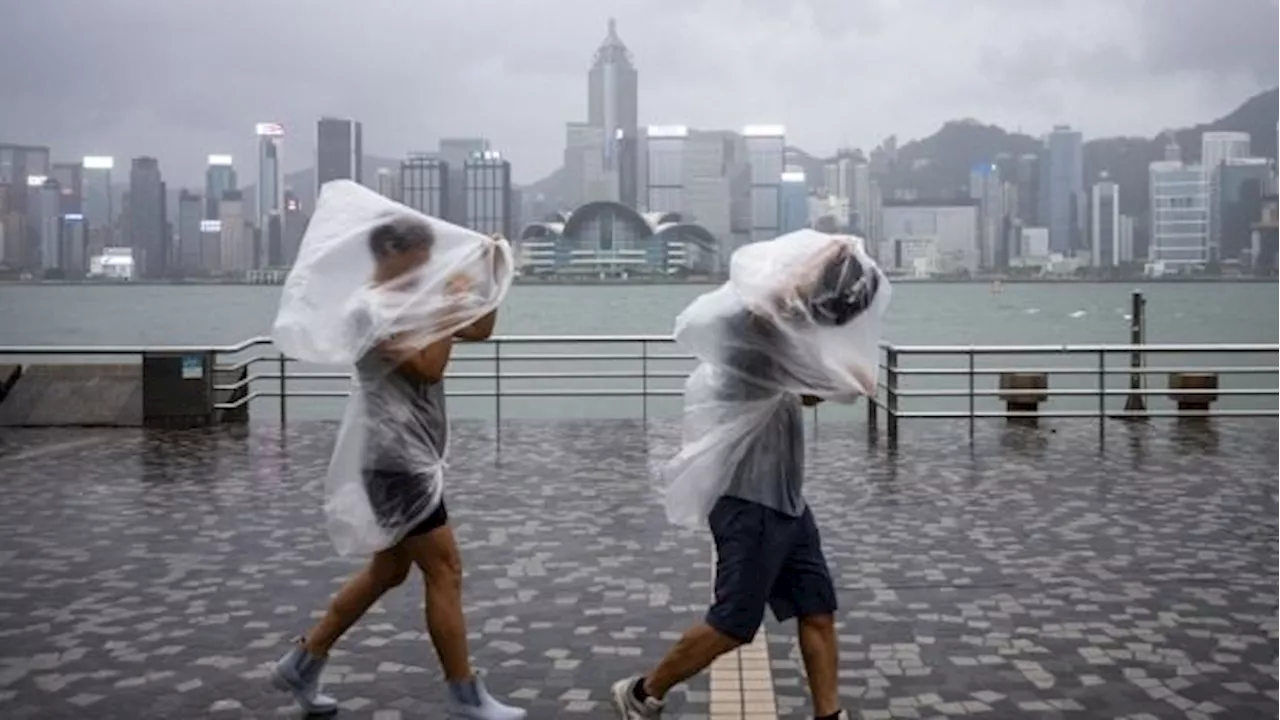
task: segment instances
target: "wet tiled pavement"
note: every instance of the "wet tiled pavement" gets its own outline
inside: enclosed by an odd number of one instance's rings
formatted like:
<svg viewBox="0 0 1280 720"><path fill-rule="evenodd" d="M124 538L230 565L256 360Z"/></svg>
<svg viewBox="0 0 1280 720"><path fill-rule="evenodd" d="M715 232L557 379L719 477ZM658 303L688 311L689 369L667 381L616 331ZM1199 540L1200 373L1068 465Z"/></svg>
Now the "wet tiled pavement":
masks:
<svg viewBox="0 0 1280 720"><path fill-rule="evenodd" d="M856 718L1274 718L1277 713L1277 425L1262 421L1218 421L1210 431L1160 423L1111 426L1101 447L1096 425L1064 422L1035 429L980 425L972 447L961 424L907 424L898 454L869 446L864 433L824 423L811 447L808 490L840 591L841 696ZM297 711L265 684L265 670L357 565L332 553L320 518L320 485L335 426L295 422L284 437L270 424L206 431L0 430L0 718L296 718ZM473 653L492 687L530 709L532 718L607 718L607 687L614 678L644 669L702 610L709 591L709 548L705 536L669 527L653 499L649 472L671 453L679 431L670 423L601 422L508 423L498 448L491 425L457 423L449 473L450 508L468 570L464 593ZM331 662L328 688L344 701L342 718L441 718L442 687L421 619L420 580L395 591L342 641ZM809 717L793 626L769 622L767 638L780 717ZM673 717L706 717L709 685L703 676L678 699Z"/></svg>

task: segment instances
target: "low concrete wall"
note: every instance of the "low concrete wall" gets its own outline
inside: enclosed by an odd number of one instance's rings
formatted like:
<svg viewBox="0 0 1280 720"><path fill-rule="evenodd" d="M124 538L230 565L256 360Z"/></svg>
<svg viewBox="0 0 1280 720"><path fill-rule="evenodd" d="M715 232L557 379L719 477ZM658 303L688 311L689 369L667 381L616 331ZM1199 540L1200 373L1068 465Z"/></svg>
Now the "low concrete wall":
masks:
<svg viewBox="0 0 1280 720"><path fill-rule="evenodd" d="M99 426L138 427L143 425L142 398L142 368L140 364L72 364L58 365L39 364L25 366L20 376L0 402L0 426Z"/></svg>

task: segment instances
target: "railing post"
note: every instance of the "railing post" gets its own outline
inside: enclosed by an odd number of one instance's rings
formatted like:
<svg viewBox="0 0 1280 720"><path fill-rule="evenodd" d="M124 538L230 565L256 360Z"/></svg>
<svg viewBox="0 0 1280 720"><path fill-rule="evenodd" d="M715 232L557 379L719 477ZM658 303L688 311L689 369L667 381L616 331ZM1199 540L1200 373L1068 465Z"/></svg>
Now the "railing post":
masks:
<svg viewBox="0 0 1280 720"><path fill-rule="evenodd" d="M968 351L968 389L969 423L968 431L970 442L972 443L975 431L975 354L971 344Z"/></svg>
<svg viewBox="0 0 1280 720"><path fill-rule="evenodd" d="M1140 348L1145 342L1145 300L1141 291L1134 290L1131 295L1130 332L1130 344L1136 347L1130 354L1130 365L1132 370L1141 370L1143 363L1143 354ZM1145 397L1139 392L1143 386L1142 374L1138 372L1130 372L1130 391L1124 407L1126 413L1136 419L1144 419L1146 410Z"/></svg>
<svg viewBox="0 0 1280 720"><path fill-rule="evenodd" d="M871 393L867 399L867 420L869 432L874 433L878 430L878 388L873 388Z"/></svg>
<svg viewBox="0 0 1280 720"><path fill-rule="evenodd" d="M891 450L896 448L898 436L898 398L897 394L898 384L897 366L898 362L898 350L891 345L887 350L886 385L886 410L888 418L888 440Z"/></svg>
<svg viewBox="0 0 1280 720"><path fill-rule="evenodd" d="M1106 353L1105 349L1100 349L1098 353L1098 406L1099 428L1099 439L1100 443L1105 442L1107 377L1106 370Z"/></svg>
<svg viewBox="0 0 1280 720"><path fill-rule="evenodd" d="M877 380L876 384L870 388L867 397L867 415L868 433L874 435L877 429L877 423L878 419L877 414L878 407L879 381ZM881 355L882 347L877 346L876 351L876 375L878 379L881 364Z"/></svg>
<svg viewBox="0 0 1280 720"><path fill-rule="evenodd" d="M642 358L642 421L647 428L647 411L648 389L648 342L645 338L641 340Z"/></svg>
<svg viewBox="0 0 1280 720"><path fill-rule="evenodd" d="M280 353L278 360L279 372L279 405L280 423L282 427L286 424L287 414L287 399L286 376L287 359L283 353Z"/></svg>
<svg viewBox="0 0 1280 720"><path fill-rule="evenodd" d="M493 340L494 344L494 386L495 408L495 442L500 448L501 440L502 414L502 380L501 351L503 344L501 337Z"/></svg>

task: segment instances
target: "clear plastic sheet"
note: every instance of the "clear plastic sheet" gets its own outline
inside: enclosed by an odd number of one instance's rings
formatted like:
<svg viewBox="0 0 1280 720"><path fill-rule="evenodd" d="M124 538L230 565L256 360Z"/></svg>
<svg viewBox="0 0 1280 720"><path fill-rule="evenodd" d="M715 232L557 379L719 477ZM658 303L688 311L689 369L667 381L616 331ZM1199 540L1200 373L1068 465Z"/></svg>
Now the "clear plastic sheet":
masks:
<svg viewBox="0 0 1280 720"><path fill-rule="evenodd" d="M847 404L874 392L877 381L881 320L891 295L888 281L865 252L861 238L801 230L770 241L744 246L731 257L729 282L693 301L676 319L675 339L701 362L686 383L682 449L662 470L663 500L671 522L692 527L705 525L707 514L747 457L771 452L761 444L787 442L788 434L775 426L786 421L788 406L804 395Z"/></svg>
<svg viewBox="0 0 1280 720"><path fill-rule="evenodd" d="M330 537L342 555L370 553L390 547L438 507L442 493L448 434L443 385L412 374L400 362L473 325L498 307L512 283L513 265L509 244L421 214L347 180L324 184L296 262L285 282L272 336L281 352L305 362L354 367L351 393L327 473L325 507Z"/></svg>

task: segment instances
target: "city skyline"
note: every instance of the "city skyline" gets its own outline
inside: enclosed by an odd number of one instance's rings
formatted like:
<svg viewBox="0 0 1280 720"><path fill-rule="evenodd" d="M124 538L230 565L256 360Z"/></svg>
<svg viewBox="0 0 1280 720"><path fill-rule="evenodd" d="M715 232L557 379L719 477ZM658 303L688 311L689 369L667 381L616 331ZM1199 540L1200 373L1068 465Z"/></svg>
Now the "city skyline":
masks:
<svg viewBox="0 0 1280 720"><path fill-rule="evenodd" d="M199 48L245 35L232 1L213 10L124 0L108 9L84 1L73 11L26 3L13 19L15 39L0 48L1 68L23 67L24 44L49 22L96 36L92 64L146 53L157 75L133 84L127 74L87 79L76 57L53 58L36 72L4 79L13 98L0 113L12 141L55 147L61 160L87 155L160 156L172 185L197 187L207 151L249 158L257 153L241 129L263 118L278 120L292 138L306 139L324 114L358 118L365 124L367 154L396 158L433 146L440 137L479 134L503 149L521 185L541 178L560 164L565 119L588 116L581 83L610 16L614 16L642 75L639 124L682 123L694 128L737 127L747 122L785 123L791 143L825 156L844 145L872 147L885 136L924 137L949 119L968 117L1037 135L1064 121L1088 136L1155 135L1161 130L1220 115L1249 94L1276 84L1276 3L1269 0L1233 2L1229 14L1208 3L1178 3L1154 13L1142 1L1026 4L995 0L967 4L963 12L930 0L895 6L816 1L777 6L755 0L684 3L560 2L553 9L505 5L481 23L453 2L362 8L353 34L350 12L298 13L290 1L255 9L282 21L254 23L275 35L243 44L244 53L198 53ZM382 42L380 29L417 18L451 31L410 50ZM557 43L533 43L525 29L536 15L556 18ZM315 166L313 137L285 156L285 172ZM324 54L338 32L344 47L368 47L369 53ZM910 48L938 46L951 52L946 64ZM143 38L130 33L141 18L156 27ZM448 73L420 73L421 67L449 67ZM879 67L875 73L854 73L850 69ZM494 31L512 42L491 43ZM533 105L537 113L512 112Z"/></svg>

